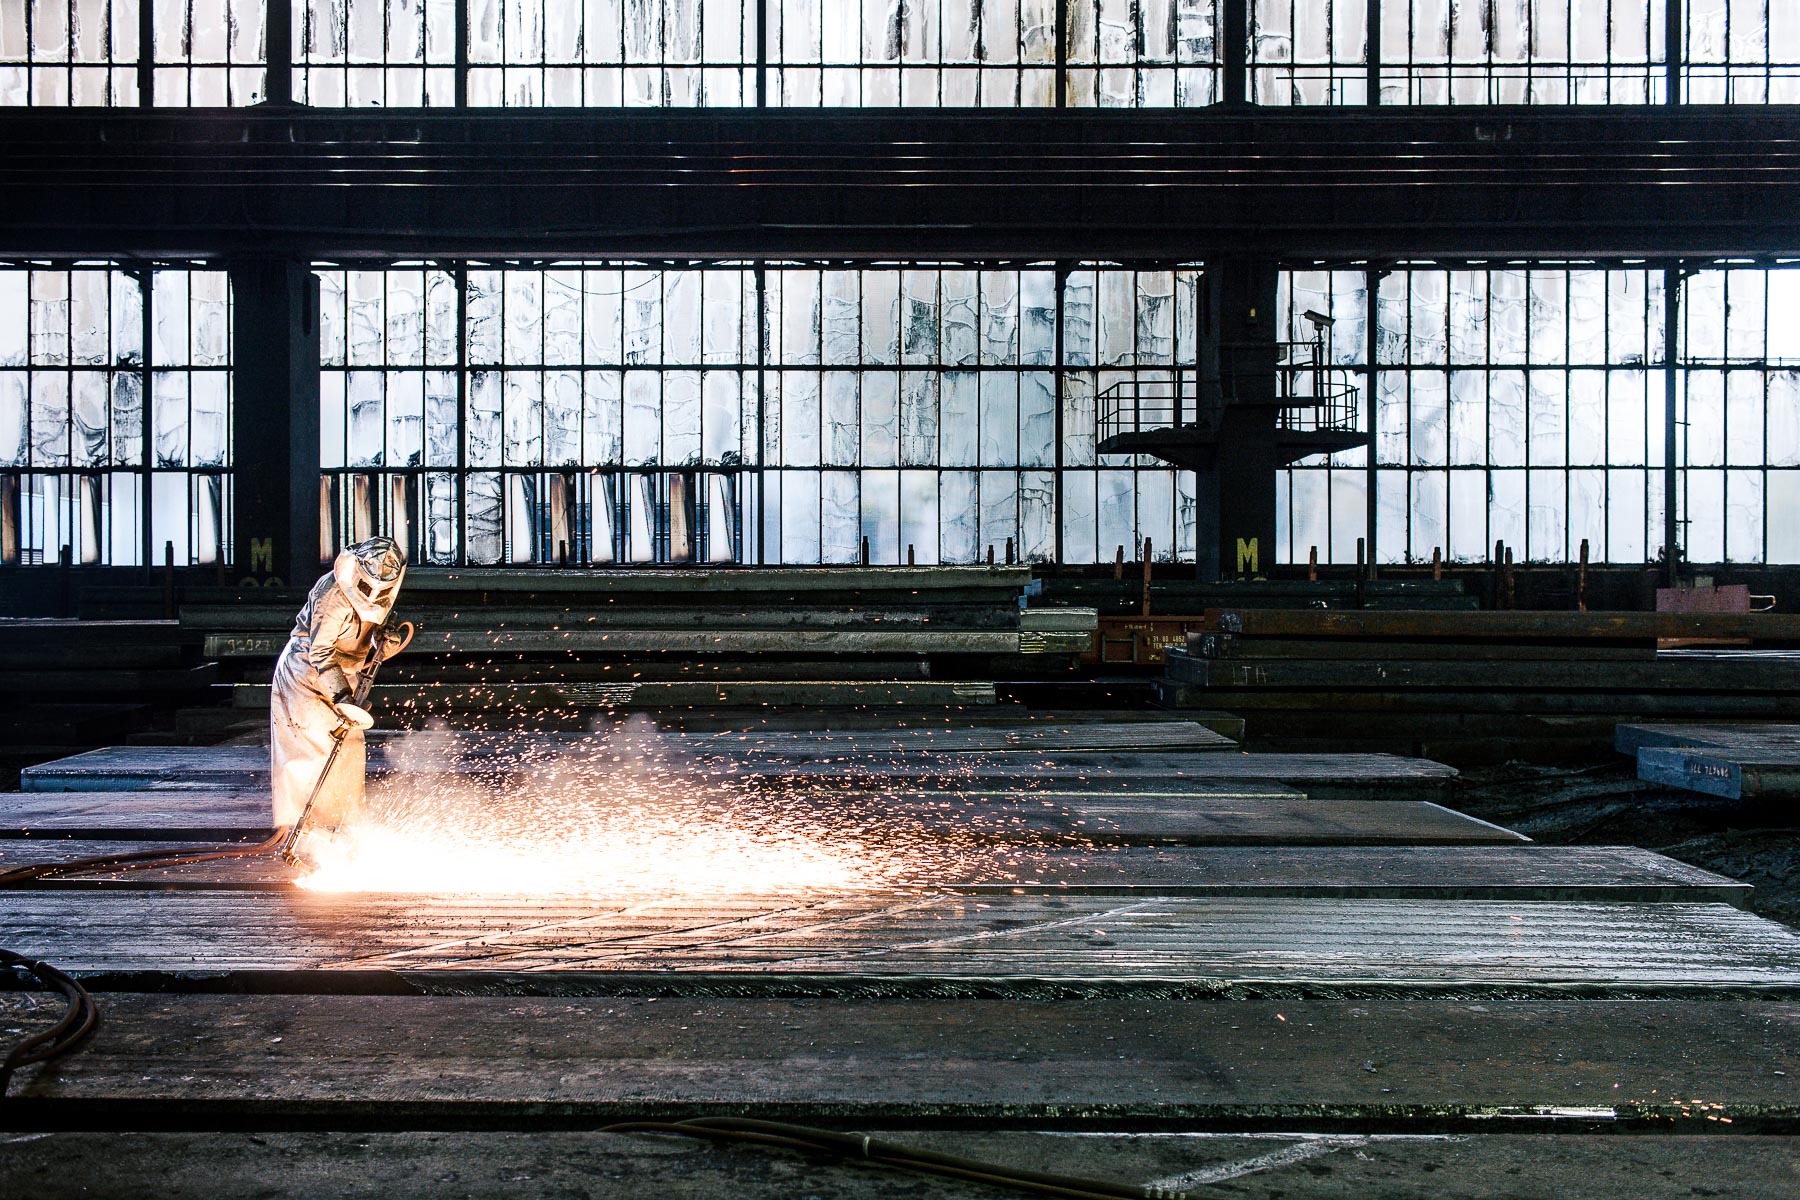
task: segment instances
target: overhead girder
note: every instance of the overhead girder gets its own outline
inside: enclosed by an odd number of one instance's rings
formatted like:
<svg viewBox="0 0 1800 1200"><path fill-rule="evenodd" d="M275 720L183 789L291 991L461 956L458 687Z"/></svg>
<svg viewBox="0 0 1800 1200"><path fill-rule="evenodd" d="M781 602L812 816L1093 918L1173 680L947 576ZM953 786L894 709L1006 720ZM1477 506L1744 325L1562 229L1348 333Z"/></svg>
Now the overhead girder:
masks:
<svg viewBox="0 0 1800 1200"><path fill-rule="evenodd" d="M1223 253L1362 261L1427 257L1695 258L1800 254L1800 110L1714 107L1110 111L946 110L323 110L267 105L245 110L23 110L0 114L0 256L221 257L250 253L328 258L519 257L1198 260Z"/></svg>

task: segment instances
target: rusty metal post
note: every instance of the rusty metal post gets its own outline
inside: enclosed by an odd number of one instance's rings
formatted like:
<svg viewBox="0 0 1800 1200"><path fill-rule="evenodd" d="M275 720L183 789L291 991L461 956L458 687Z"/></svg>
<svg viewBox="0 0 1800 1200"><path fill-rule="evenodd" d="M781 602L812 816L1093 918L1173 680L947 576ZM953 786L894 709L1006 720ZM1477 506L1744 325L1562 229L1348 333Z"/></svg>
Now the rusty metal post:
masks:
<svg viewBox="0 0 1800 1200"><path fill-rule="evenodd" d="M1153 548L1152 539L1146 537L1143 542L1142 581L1141 615L1148 617L1151 612L1151 593Z"/></svg>
<svg viewBox="0 0 1800 1200"><path fill-rule="evenodd" d="M1366 606L1366 537L1358 537L1356 543L1355 578L1355 595L1356 607L1360 610Z"/></svg>
<svg viewBox="0 0 1800 1200"><path fill-rule="evenodd" d="M1589 540L1585 538L1580 542L1577 587L1577 611L1588 612L1587 590L1590 555Z"/></svg>

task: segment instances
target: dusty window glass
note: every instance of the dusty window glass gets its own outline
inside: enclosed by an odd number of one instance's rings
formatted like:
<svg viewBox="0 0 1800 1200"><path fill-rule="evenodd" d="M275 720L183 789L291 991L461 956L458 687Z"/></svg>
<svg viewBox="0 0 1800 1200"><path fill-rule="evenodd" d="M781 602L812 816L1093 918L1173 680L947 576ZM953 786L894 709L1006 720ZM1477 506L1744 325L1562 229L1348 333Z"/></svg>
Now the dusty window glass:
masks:
<svg viewBox="0 0 1800 1200"><path fill-rule="evenodd" d="M585 4L560 3L555 0L471 0L468 10L468 99L475 106L693 107L754 105L755 0L593 0Z"/></svg>
<svg viewBox="0 0 1800 1200"><path fill-rule="evenodd" d="M1585 540L1591 560L1629 564L1656 560L1665 552L1665 389L1672 373L1676 394L1675 504L1683 557L1695 563L1800 561L1800 535L1789 515L1800 494L1800 326L1788 317L1800 303L1800 268L1723 266L1686 275L1676 299L1680 337L1672 363L1664 350L1664 272L1586 264L1525 264L1460 270L1417 264L1382 273L1373 311L1374 378L1366 409L1373 435L1374 468L1357 452L1294 464L1282 487L1282 552L1288 561L1303 561L1315 545L1324 561L1346 561L1372 510L1380 560L1428 562L1434 550L1456 560L1485 561L1500 540L1521 560L1559 562L1577 559ZM1360 306L1361 272L1292 272L1284 283L1285 312L1312 308L1339 316Z"/></svg>
<svg viewBox="0 0 1800 1200"><path fill-rule="evenodd" d="M230 555L230 304L224 273L175 267L126 272L113 265L84 263L61 266L0 264L0 499L21 532L17 563L56 563L65 553L75 565L139 565L172 554L176 564L210 564Z"/></svg>
<svg viewBox="0 0 1800 1200"><path fill-rule="evenodd" d="M1765 103L1788 104L1800 102L1800 7L1780 0L1686 0L1683 58L1684 99L1690 103Z"/></svg>
<svg viewBox="0 0 1800 1200"><path fill-rule="evenodd" d="M404 107L445 106L456 103L456 0L296 0L292 7L293 95L298 102L319 107L358 106Z"/></svg>
<svg viewBox="0 0 1800 1200"><path fill-rule="evenodd" d="M1068 0L1066 103L1072 107L1198 107L1218 101L1218 8L1216 0Z"/></svg>
<svg viewBox="0 0 1800 1200"><path fill-rule="evenodd" d="M254 104L264 97L264 0L0 0L0 106L136 106L144 103L143 75L148 74L155 105L220 107Z"/></svg>
<svg viewBox="0 0 1800 1200"><path fill-rule="evenodd" d="M336 542L393 530L430 562L862 561L912 563L1050 560L1092 561L1151 537L1158 558L1193 556L1193 486L1153 459L1095 462L1091 408L1100 381L1169 380L1195 362L1198 269L1139 271L1094 263L1060 279L1052 266L906 265L854 268L785 264L570 263L547 267L480 264L359 269L321 266L322 458ZM1090 416L1056 439L1070 406ZM1059 322L1074 329L1059 363Z"/></svg>
<svg viewBox="0 0 1800 1200"><path fill-rule="evenodd" d="M0 0L0 106L21 105L58 106L133 106L141 103L137 70L140 34L138 0L65 0L45 4L36 0Z"/></svg>

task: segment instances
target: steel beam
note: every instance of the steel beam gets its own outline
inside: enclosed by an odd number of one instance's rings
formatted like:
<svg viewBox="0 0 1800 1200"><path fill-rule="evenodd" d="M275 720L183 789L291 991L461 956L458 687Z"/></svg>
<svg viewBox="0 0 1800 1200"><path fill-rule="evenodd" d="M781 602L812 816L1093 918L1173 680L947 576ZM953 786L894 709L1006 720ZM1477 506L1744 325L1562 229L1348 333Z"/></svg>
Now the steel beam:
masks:
<svg viewBox="0 0 1800 1200"><path fill-rule="evenodd" d="M1142 111L598 111L32 110L0 118L0 255L220 256L249 251L333 258L570 256L1045 259L1102 257L1163 262L1231 253L1367 261L1414 255L1660 257L1800 253L1800 115L1787 108L1454 109L1368 107L1350 109Z"/></svg>

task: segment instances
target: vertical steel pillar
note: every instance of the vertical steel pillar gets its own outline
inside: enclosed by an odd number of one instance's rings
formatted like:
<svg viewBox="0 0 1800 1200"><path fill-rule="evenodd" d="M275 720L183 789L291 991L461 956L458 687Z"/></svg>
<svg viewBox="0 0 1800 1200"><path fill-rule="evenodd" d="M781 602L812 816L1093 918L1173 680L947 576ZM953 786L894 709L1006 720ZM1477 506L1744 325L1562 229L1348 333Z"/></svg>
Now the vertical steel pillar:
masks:
<svg viewBox="0 0 1800 1200"><path fill-rule="evenodd" d="M1381 49L1383 0L1366 0L1366 21L1365 76L1366 92L1365 103L1371 106L1379 106L1382 62Z"/></svg>
<svg viewBox="0 0 1800 1200"><path fill-rule="evenodd" d="M1678 105L1684 103L1684 92L1682 74L1685 61L1685 17L1683 0L1665 0L1665 104Z"/></svg>
<svg viewBox="0 0 1800 1200"><path fill-rule="evenodd" d="M1218 40L1221 50L1221 101L1228 105L1242 105L1248 102L1247 80L1249 35L1248 0L1221 0Z"/></svg>
<svg viewBox="0 0 1800 1200"><path fill-rule="evenodd" d="M1683 273L1677 266L1664 271L1664 494L1663 569L1665 586L1674 587L1678 581L1681 561L1680 498L1681 474L1678 463L1678 390L1680 317L1680 297Z"/></svg>
<svg viewBox="0 0 1800 1200"><path fill-rule="evenodd" d="M470 39L469 35L470 13L469 0L454 0L453 10L455 26L453 39L454 53L453 97L455 108L462 109L468 107L469 49Z"/></svg>
<svg viewBox="0 0 1800 1200"><path fill-rule="evenodd" d="M304 263L287 260L245 260L228 265L233 303L233 389L232 458L235 475L234 551L237 570L247 584L305 586L319 573L319 283Z"/></svg>
<svg viewBox="0 0 1800 1200"><path fill-rule="evenodd" d="M1069 20L1068 0L1057 0L1055 8L1056 27L1054 41L1055 70L1054 91L1054 106L1059 109L1067 107L1068 24ZM1060 552L1057 559L1060 564Z"/></svg>
<svg viewBox="0 0 1800 1200"><path fill-rule="evenodd" d="M154 287L155 271L151 265L144 263L139 276L142 300L140 316L140 344L142 348L140 363L142 493L139 511L141 522L141 554L147 580L151 578L156 560L153 517L154 507L155 430L153 390L154 378Z"/></svg>
<svg viewBox="0 0 1800 1200"><path fill-rule="evenodd" d="M1384 272L1371 269L1365 273L1365 428L1369 438L1365 462L1365 533L1368 562L1371 568L1379 561L1377 444L1379 324L1378 291Z"/></svg>
<svg viewBox="0 0 1800 1200"><path fill-rule="evenodd" d="M755 85L755 108L768 108L768 5L776 0L749 0L756 5L754 35L755 43L754 47L756 76Z"/></svg>
<svg viewBox="0 0 1800 1200"><path fill-rule="evenodd" d="M1681 557L1680 485L1681 475L1677 460L1679 440L1678 407L1678 388L1681 285L1684 273L1677 265L1664 270L1664 388L1664 493L1663 570L1665 586L1674 587L1679 580ZM1665 105L1681 105L1684 101L1682 72L1685 58L1685 14L1682 0L1665 0Z"/></svg>
<svg viewBox="0 0 1800 1200"><path fill-rule="evenodd" d="M755 289L756 373L757 402L755 464L757 552L757 565L768 565L767 546L769 530L769 516L766 503L766 479L769 468L769 452L767 426L768 322L767 267L759 262L754 273Z"/></svg>
<svg viewBox="0 0 1800 1200"><path fill-rule="evenodd" d="M139 92L139 107L154 107L154 55L155 5L147 0L140 0L137 17L138 61L136 67L136 79Z"/></svg>
<svg viewBox="0 0 1800 1200"><path fill-rule="evenodd" d="M456 424L457 434L455 482L453 486L456 509L457 538L452 557L456 563L467 566L469 559L468 514L469 504L468 457L469 328L468 317L468 271L466 263L457 263L452 272L456 290ZM429 529L428 511L422 522Z"/></svg>
<svg viewBox="0 0 1800 1200"><path fill-rule="evenodd" d="M1212 469L1201 473L1196 552L1211 559L1220 578L1266 575L1276 556L1276 481L1282 464L1276 449L1278 332L1276 321L1278 264L1267 259L1222 259L1208 264L1205 291L1207 301L1201 348L1201 421L1216 420L1217 437Z"/></svg>
<svg viewBox="0 0 1800 1200"><path fill-rule="evenodd" d="M265 102L274 105L293 104L293 80L292 7L291 0L267 0L265 45L266 51ZM144 8L153 7L149 0L144 0Z"/></svg>
<svg viewBox="0 0 1800 1200"><path fill-rule="evenodd" d="M1066 309L1066 289L1069 276L1068 263L1058 263L1054 275L1055 321L1053 329L1053 474L1052 478L1053 546L1053 564L1059 570L1065 563L1064 509L1064 475L1066 467L1065 445L1066 351L1065 317Z"/></svg>

